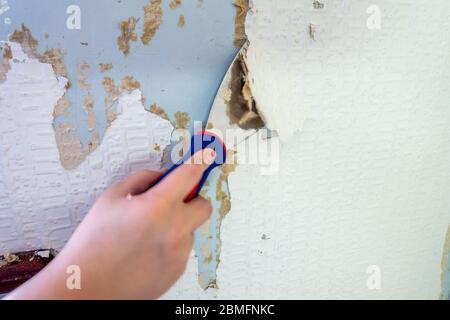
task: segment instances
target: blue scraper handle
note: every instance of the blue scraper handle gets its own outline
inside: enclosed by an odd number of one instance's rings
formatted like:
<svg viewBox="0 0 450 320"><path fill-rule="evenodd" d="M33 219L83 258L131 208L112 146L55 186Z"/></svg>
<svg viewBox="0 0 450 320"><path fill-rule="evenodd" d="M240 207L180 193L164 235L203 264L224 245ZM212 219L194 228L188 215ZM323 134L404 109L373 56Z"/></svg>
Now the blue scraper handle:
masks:
<svg viewBox="0 0 450 320"><path fill-rule="evenodd" d="M186 203L198 197L211 172L216 168L221 166L226 163L227 155L227 150L223 141L216 135L207 131L203 131L192 136L190 147L188 151L179 162L174 165L161 177L158 180L154 185L158 184L178 168L184 164L195 154L200 151L208 148L216 152L216 157L214 161L204 173L201 179L187 196L184 201Z"/></svg>

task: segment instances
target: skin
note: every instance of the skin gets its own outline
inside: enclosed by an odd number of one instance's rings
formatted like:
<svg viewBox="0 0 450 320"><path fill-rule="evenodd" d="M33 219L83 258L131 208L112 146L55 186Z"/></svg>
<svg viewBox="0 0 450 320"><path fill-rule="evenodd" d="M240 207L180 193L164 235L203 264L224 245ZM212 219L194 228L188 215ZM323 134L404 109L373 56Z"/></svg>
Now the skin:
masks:
<svg viewBox="0 0 450 320"><path fill-rule="evenodd" d="M142 171L111 187L99 198L59 255L39 274L9 295L6 299L157 299L175 284L184 271L192 248L194 231L209 219L212 209L211 204L200 196L187 204L184 199L200 180L204 172L213 161L216 155L214 151L207 149L194 155L190 162L180 167L156 186L151 187L164 172ZM67 268L74 265L79 266L81 273L81 290L68 290L66 283L70 276L67 272Z"/></svg>

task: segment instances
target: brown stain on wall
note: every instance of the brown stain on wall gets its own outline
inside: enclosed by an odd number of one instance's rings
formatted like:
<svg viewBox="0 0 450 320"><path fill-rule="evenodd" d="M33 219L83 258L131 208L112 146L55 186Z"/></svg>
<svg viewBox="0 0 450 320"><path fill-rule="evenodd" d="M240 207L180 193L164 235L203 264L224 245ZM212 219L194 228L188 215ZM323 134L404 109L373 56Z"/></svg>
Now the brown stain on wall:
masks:
<svg viewBox="0 0 450 320"><path fill-rule="evenodd" d="M139 19L137 19L134 17L129 17L127 20L121 21L119 25L121 32L117 39L117 44L119 48L119 50L126 56L130 55L131 42L136 42L138 38L137 34L135 31L136 26Z"/></svg>
<svg viewBox="0 0 450 320"><path fill-rule="evenodd" d="M87 119L87 127L89 131L93 131L95 129L96 123L96 119L94 111L94 98L92 94L88 93L85 97L83 101L83 106L85 113L86 111Z"/></svg>
<svg viewBox="0 0 450 320"><path fill-rule="evenodd" d="M2 57L0 60L0 83L4 82L6 80L8 71L11 69L10 61L13 58L12 53L11 47L7 44L3 44L0 48L2 52Z"/></svg>
<svg viewBox="0 0 450 320"><path fill-rule="evenodd" d="M64 59L64 53L61 49L57 49L53 48L55 49L47 49L42 56L40 60L42 62L51 64L56 75L68 79L68 82L65 89L69 89L71 86L71 82L70 82L68 70L65 64Z"/></svg>
<svg viewBox="0 0 450 320"><path fill-rule="evenodd" d="M185 25L185 19L184 15L180 15L178 21L177 25L179 28L183 28Z"/></svg>
<svg viewBox="0 0 450 320"><path fill-rule="evenodd" d="M182 0L172 0L169 5L169 6L171 9L175 9L180 6L182 5Z"/></svg>
<svg viewBox="0 0 450 320"><path fill-rule="evenodd" d="M67 114L71 107L71 103L66 96L67 92L71 87L71 83L68 71L64 61L64 53L61 49L53 48L47 49L42 55L37 52L38 42L33 36L31 30L24 25L20 29L13 32L9 40L20 44L22 49L29 58L36 59L42 63L46 63L51 65L56 76L66 78L68 81L65 87L66 92L57 102L54 107L53 116L55 121L57 117ZM79 166L86 158L89 154L97 148L100 143L100 138L98 132L93 132L90 139L84 147L75 132L75 124L64 123L59 125L54 125L55 136L61 163L66 170L72 170ZM90 86L87 81L85 73L89 67L83 64L79 67L82 72L78 72L78 85L87 92L85 97L83 106L88 115L87 117L88 127L94 130L95 122L95 118L92 111L93 105L93 98L89 92Z"/></svg>
<svg viewBox="0 0 450 320"><path fill-rule="evenodd" d="M237 124L243 130L258 129L264 127L265 123L257 109L256 101L254 99L250 88L248 76L248 70L245 61L245 50L232 66L230 87L227 91L227 96L225 100L227 107L227 112L231 125Z"/></svg>
<svg viewBox="0 0 450 320"><path fill-rule="evenodd" d="M122 82L120 86L120 92L129 92L129 93L137 89L139 89L142 87L141 86L140 82L130 75L126 75L122 80Z"/></svg>
<svg viewBox="0 0 450 320"><path fill-rule="evenodd" d="M86 61L82 61L78 66L77 71L77 75L78 85L80 89L86 92L83 101L83 108L86 114L87 118L87 127L89 131L94 131L96 124L96 117L94 111L94 98L90 91L91 85L88 80L88 73L90 69L89 65Z"/></svg>
<svg viewBox="0 0 450 320"><path fill-rule="evenodd" d="M107 127L109 127L112 123L112 122L116 120L117 116L116 110L112 110L112 107L114 103L118 97L119 93L119 89L117 88L113 79L109 77L105 77L102 82L102 85L106 93L106 95L104 103L105 113L107 121Z"/></svg>
<svg viewBox="0 0 450 320"><path fill-rule="evenodd" d="M235 36L234 43L235 47L239 48L240 47L245 43L246 39L245 24L247 13L249 10L249 0L235 0L234 3L233 3L236 9L235 22Z"/></svg>
<svg viewBox="0 0 450 320"><path fill-rule="evenodd" d="M56 118L62 116L67 115L69 110L70 110L71 104L69 100L67 98L63 97L62 98L58 100L53 111L53 118Z"/></svg>
<svg viewBox="0 0 450 320"><path fill-rule="evenodd" d="M9 40L20 44L25 54L30 58L39 58L37 51L38 42L33 36L30 29L29 29L23 24L22 23L21 30L15 30L10 36Z"/></svg>
<svg viewBox="0 0 450 320"><path fill-rule="evenodd" d="M104 72L109 71L113 69L113 67L112 63L100 63L99 66L100 72Z"/></svg>
<svg viewBox="0 0 450 320"><path fill-rule="evenodd" d="M177 129L187 129L191 120L189 114L186 112L176 112L174 116L175 116L175 124Z"/></svg>
<svg viewBox="0 0 450 320"><path fill-rule="evenodd" d="M227 188L225 190L225 186L228 186L228 178L231 173L235 172L237 165L237 158L236 153L230 153L227 157L227 161L221 168L221 174L217 182L216 187L216 200L220 202L219 214L221 219L224 219L226 215L230 212L231 208L231 197L229 192Z"/></svg>
<svg viewBox="0 0 450 320"><path fill-rule="evenodd" d="M144 21L143 32L141 36L141 40L144 45L147 45L152 39L154 37L162 22L162 18L163 12L161 5L161 0L151 0L144 8Z"/></svg>
<svg viewBox="0 0 450 320"><path fill-rule="evenodd" d="M150 112L166 120L170 121L169 117L165 110L161 107L156 104L154 104L150 106L149 112Z"/></svg>
<svg viewBox="0 0 450 320"><path fill-rule="evenodd" d="M88 63L84 61L83 61L78 65L77 72L78 82L78 86L83 90L89 90L91 87L89 83L88 84L87 76L88 78L87 72L89 71L90 67Z"/></svg>
<svg viewBox="0 0 450 320"><path fill-rule="evenodd" d="M9 39L11 42L15 42L20 44L22 49L29 58L36 59L43 63L47 63L51 65L56 75L59 76L64 77L69 80L66 86L66 90L71 86L67 68L64 62L64 54L62 50L54 48L48 49L41 55L37 51L38 42L33 36L31 30L23 24L22 25L20 30L15 30L11 35Z"/></svg>

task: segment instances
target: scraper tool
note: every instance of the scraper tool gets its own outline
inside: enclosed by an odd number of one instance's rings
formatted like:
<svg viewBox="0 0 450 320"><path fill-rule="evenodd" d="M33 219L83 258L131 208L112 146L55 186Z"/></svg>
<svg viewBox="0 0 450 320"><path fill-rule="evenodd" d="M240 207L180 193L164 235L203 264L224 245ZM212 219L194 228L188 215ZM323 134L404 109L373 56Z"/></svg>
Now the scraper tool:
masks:
<svg viewBox="0 0 450 320"><path fill-rule="evenodd" d="M226 163L227 157L227 153L231 153L239 144L259 131L255 129L243 130L236 124L230 124L230 119L227 113L227 103L221 94L231 88L232 78L232 69L235 63L240 63L239 60L247 48L247 43L238 52L226 73L217 93L210 111L208 122L208 127L212 127L207 131L203 131L194 135L191 140L190 148L180 161L173 166L156 183L160 182L188 160L197 152L204 149L209 148L217 152L217 156L215 160L205 172L202 178L193 190L186 197L185 202L188 202L197 197L200 193L211 172L218 167ZM227 146L222 139L228 130L233 130L233 141Z"/></svg>

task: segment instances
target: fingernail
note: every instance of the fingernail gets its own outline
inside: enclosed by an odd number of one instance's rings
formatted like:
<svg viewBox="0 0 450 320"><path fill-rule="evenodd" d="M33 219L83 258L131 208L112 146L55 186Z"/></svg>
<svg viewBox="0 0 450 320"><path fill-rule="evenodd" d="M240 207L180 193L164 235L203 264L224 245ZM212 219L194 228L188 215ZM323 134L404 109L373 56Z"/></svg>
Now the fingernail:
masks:
<svg viewBox="0 0 450 320"><path fill-rule="evenodd" d="M209 165L213 163L216 157L216 152L213 150L208 148L204 150L203 155L203 159L205 164Z"/></svg>

